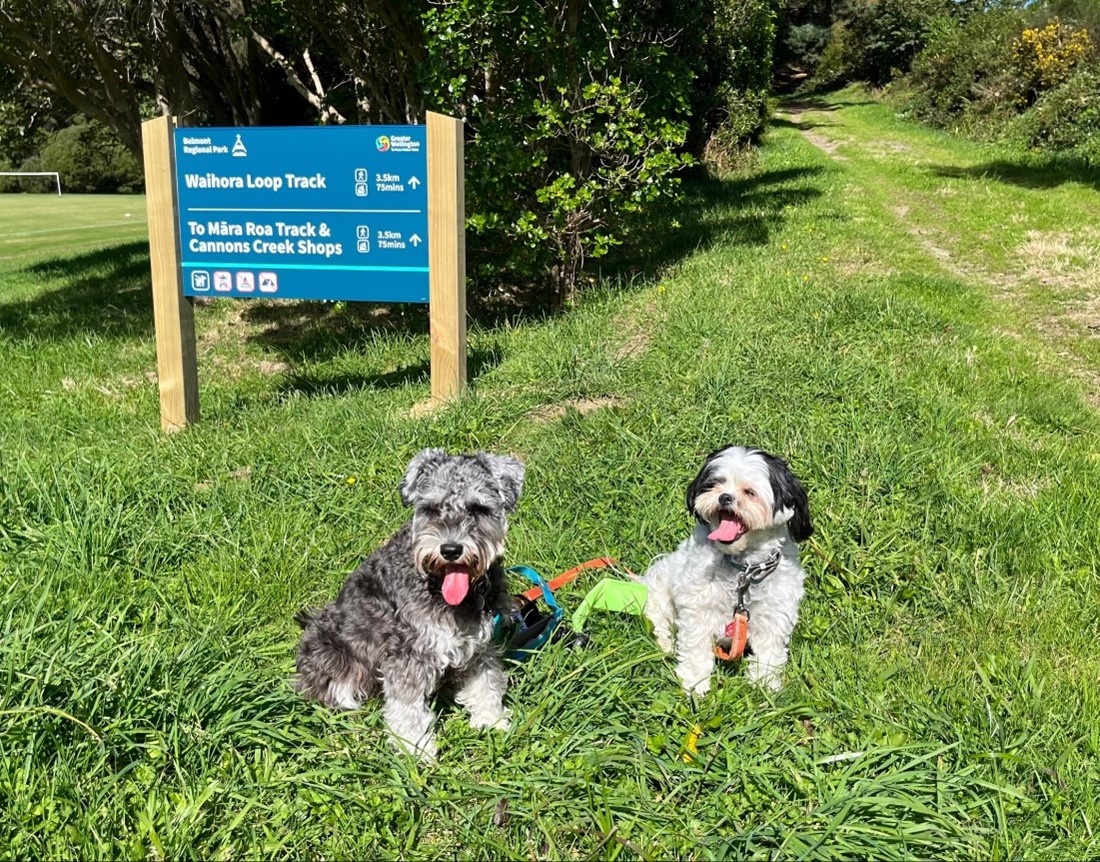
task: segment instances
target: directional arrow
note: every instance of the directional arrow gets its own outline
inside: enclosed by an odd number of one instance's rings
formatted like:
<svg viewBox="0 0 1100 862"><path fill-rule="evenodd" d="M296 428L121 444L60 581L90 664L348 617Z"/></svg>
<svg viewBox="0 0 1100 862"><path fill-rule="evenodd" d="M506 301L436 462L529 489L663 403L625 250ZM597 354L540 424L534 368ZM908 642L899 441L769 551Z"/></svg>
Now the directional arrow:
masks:
<svg viewBox="0 0 1100 862"><path fill-rule="evenodd" d="M409 186L414 189L415 189L422 183L416 176L412 176L408 181Z"/></svg>
<svg viewBox="0 0 1100 862"><path fill-rule="evenodd" d="M416 234L414 234L409 237L409 242L413 244L416 248L423 240Z"/></svg>

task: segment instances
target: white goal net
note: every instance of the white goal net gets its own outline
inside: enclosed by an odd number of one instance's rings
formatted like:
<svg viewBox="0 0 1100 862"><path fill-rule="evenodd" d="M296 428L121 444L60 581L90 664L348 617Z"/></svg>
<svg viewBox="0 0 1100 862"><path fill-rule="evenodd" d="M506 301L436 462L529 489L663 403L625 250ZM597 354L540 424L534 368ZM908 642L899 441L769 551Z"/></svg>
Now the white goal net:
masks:
<svg viewBox="0 0 1100 862"><path fill-rule="evenodd" d="M47 191L52 192L56 189L57 196L61 196L61 186L58 172L41 171L0 171L0 178L7 177L17 178L6 182L0 179L0 191L38 192Z"/></svg>

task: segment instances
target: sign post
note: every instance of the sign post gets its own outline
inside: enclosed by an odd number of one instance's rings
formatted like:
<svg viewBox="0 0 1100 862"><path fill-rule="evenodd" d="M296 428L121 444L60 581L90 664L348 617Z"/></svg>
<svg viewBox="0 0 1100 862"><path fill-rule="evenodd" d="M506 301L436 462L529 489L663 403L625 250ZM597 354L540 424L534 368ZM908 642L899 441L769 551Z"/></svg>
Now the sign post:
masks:
<svg viewBox="0 0 1100 862"><path fill-rule="evenodd" d="M164 116L143 125L163 424L170 431L198 420L197 378L191 297L212 297L430 303L432 396L435 403L458 395L466 384L466 317L462 121L429 112L426 126L375 126L176 128ZM176 390L175 376L196 382L183 388L185 406L181 409L165 395Z"/></svg>
<svg viewBox="0 0 1100 862"><path fill-rule="evenodd" d="M427 113L429 199L429 237L431 361L431 399L437 403L454 397L465 387L467 376L464 178L464 153L461 121L443 115Z"/></svg>
<svg viewBox="0 0 1100 862"><path fill-rule="evenodd" d="M199 420L198 379L193 304L182 292L176 216L174 170L171 141L174 125L169 117L163 116L143 123L144 162L150 247L154 317L162 427L167 433L175 432Z"/></svg>

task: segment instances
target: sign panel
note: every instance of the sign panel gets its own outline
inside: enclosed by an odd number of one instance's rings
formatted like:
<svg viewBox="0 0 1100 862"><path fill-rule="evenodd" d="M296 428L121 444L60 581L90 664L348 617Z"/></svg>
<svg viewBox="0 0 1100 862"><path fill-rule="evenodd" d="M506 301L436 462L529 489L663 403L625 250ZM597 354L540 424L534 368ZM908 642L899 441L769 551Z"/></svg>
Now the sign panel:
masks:
<svg viewBox="0 0 1100 862"><path fill-rule="evenodd" d="M175 171L184 295L399 302L429 302L427 142L425 126L329 126L319 127L178 128L174 130Z"/></svg>

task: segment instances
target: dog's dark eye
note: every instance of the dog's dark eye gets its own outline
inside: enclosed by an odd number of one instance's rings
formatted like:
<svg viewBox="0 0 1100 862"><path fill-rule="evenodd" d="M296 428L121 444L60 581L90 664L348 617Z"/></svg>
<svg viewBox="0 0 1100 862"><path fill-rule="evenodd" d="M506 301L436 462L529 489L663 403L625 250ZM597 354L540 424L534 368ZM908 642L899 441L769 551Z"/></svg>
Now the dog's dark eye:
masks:
<svg viewBox="0 0 1100 862"><path fill-rule="evenodd" d="M493 514L490 508L481 504L472 504L467 508L470 514L476 517L483 517Z"/></svg>
<svg viewBox="0 0 1100 862"><path fill-rule="evenodd" d="M744 495L751 498L755 498L757 495L753 489L749 488L745 488L743 491Z"/></svg>

